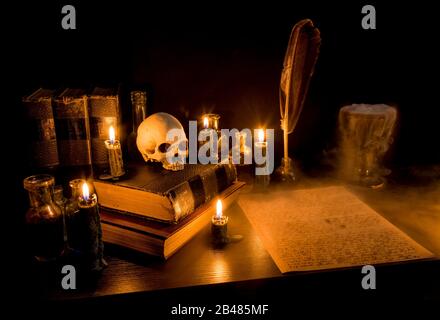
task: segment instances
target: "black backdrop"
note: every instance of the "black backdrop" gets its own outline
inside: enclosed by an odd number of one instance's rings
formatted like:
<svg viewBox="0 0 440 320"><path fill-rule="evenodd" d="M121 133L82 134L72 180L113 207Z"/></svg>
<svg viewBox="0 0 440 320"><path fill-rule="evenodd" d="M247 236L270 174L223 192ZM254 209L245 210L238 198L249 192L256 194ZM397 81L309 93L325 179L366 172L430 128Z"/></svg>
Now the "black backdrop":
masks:
<svg viewBox="0 0 440 320"><path fill-rule="evenodd" d="M128 1L112 4L73 1L77 11L77 30L62 30L61 25L61 4L43 3L28 5L22 3L3 13L8 20L9 37L14 44L6 48L13 51L10 60L14 66L12 76L12 91L7 92L14 100L14 109L19 109L20 97L41 86L59 88L66 86L90 88L97 85L147 86L150 91L149 113L164 111L172 113L183 122L198 117L204 111L211 111L221 114L222 127L251 128L262 126L279 129L278 88L283 58L291 27L301 18L312 18L321 31L323 40L321 53L307 102L295 133L291 137L291 149L293 154L304 162L319 156L323 150L331 148L336 128L337 111L345 104L358 103L389 103L397 106L400 113L400 125L394 149L393 162L401 164L436 163L440 161L437 93L438 51L436 44L438 27L431 17L434 13L433 9L424 4L374 3L377 11L377 30L362 30L361 23L363 2L346 4L335 1L329 3L291 1L287 4L273 2L260 4L213 1L200 4L189 2L159 4L152 2ZM277 147L281 144L281 131L277 130ZM283 148L276 148L278 155Z"/></svg>

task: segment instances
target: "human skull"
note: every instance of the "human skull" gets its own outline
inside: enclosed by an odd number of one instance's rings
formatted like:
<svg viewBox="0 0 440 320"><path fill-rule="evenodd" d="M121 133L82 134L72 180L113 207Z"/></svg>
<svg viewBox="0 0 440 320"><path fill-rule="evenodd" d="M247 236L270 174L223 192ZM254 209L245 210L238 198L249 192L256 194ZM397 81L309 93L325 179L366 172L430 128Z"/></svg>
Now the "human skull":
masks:
<svg viewBox="0 0 440 320"><path fill-rule="evenodd" d="M184 162L185 158L184 154L186 151L187 139L183 128L180 122L173 116L167 113L160 112L147 117L138 127L136 144L138 149L141 153L145 161L154 161L161 162L164 169L175 171L182 170L184 166ZM167 155L174 157L172 162L168 161Z"/></svg>

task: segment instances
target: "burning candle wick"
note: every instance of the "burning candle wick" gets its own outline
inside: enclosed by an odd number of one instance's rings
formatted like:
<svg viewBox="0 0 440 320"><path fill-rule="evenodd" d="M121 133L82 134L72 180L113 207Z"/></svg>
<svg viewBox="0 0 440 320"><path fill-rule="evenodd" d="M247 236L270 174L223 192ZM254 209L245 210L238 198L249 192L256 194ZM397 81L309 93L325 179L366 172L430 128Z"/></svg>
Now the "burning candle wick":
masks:
<svg viewBox="0 0 440 320"><path fill-rule="evenodd" d="M87 201L89 200L90 193L89 195L89 188L86 182L85 182L82 187L83 198L86 202Z"/></svg>
<svg viewBox="0 0 440 320"><path fill-rule="evenodd" d="M216 217L217 219L221 219L222 217L222 204L221 200L218 200L216 206Z"/></svg>
<svg viewBox="0 0 440 320"><path fill-rule="evenodd" d="M115 131L113 127L114 126L110 126L109 133L109 139L111 144L114 144L115 142Z"/></svg>
<svg viewBox="0 0 440 320"><path fill-rule="evenodd" d="M262 129L258 129L258 142L264 142L264 130Z"/></svg>

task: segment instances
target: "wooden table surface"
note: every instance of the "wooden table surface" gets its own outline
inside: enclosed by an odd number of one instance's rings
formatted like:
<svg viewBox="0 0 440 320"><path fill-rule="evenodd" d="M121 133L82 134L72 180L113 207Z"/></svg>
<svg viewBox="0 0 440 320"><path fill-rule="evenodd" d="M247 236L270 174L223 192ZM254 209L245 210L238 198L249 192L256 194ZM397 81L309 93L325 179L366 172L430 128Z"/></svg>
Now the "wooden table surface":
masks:
<svg viewBox="0 0 440 320"><path fill-rule="evenodd" d="M242 235L243 239L239 242L229 244L221 249L215 249L211 243L209 225L204 229L179 251L165 262L160 259L110 246L106 246L106 258L109 264L107 268L95 283L79 290L63 291L59 285L46 289L50 276L38 275L40 283L45 289L37 292L45 299L53 300L90 299L97 297L106 297L124 294L158 292L168 289L212 286L223 284L246 283L252 286L253 281L273 282L278 285L287 285L289 278L298 279L298 274L290 275L282 275L248 221L240 206L236 203L225 212L230 217L229 228L230 234ZM351 186L352 191L386 218L436 255L440 257L440 185L431 185L423 188L416 187L412 188L393 186L389 186L381 190L374 190ZM419 279L420 274L413 281L418 286L420 282L426 282L427 289L423 286L420 290L426 289L429 297L440 298L440 288L432 288L431 277ZM324 286L322 278L318 281L314 278L315 272L308 278L306 273L299 274L312 282L302 284L302 288L309 288L310 284L314 284L315 291ZM311 179L296 188L321 186L334 184L331 180L322 182ZM359 270L346 271L349 279L359 279ZM400 269L413 275L418 272L405 267ZM347 285L355 291L359 293L359 285L357 281L355 286ZM333 274L340 278L340 272L327 272L331 279ZM252 192L252 187L248 186L243 192ZM419 267L419 263L409 263ZM402 273L393 273L400 277ZM393 279L393 285L399 280Z"/></svg>

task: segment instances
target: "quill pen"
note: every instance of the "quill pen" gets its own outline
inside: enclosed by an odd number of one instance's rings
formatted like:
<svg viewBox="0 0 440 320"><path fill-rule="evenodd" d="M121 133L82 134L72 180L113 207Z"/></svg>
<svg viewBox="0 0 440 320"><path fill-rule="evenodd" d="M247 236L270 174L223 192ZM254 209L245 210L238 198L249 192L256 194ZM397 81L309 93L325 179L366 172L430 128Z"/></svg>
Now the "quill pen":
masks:
<svg viewBox="0 0 440 320"><path fill-rule="evenodd" d="M279 92L280 99L281 127L283 131L284 141L284 156L282 165L287 166L289 161L288 154L288 136L295 128L302 110L310 82L319 53L321 41L320 33L318 29L314 26L312 20L305 19L298 22L292 29L287 49L284 60ZM289 171L284 168L284 172Z"/></svg>

